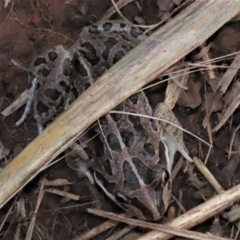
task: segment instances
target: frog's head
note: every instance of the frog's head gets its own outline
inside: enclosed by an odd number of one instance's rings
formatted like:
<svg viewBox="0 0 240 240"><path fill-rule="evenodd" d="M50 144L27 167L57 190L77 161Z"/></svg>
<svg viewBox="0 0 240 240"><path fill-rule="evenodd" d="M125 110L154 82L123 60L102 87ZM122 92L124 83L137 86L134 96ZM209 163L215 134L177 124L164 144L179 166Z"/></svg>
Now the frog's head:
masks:
<svg viewBox="0 0 240 240"><path fill-rule="evenodd" d="M170 200L172 183L171 182L170 173L164 168L160 169L156 168L157 171L150 169L144 172L144 169L142 169L142 175L134 171L137 169L132 169L129 162L125 162L124 173L124 178L119 178L119 182L116 181L116 178L111 184L109 180L106 184L106 178L97 172L94 173L94 177L96 182L102 189L108 197L112 199L116 204L132 215L137 216L139 219L155 221L161 218L165 212L169 204ZM137 161L135 158L135 163Z"/></svg>

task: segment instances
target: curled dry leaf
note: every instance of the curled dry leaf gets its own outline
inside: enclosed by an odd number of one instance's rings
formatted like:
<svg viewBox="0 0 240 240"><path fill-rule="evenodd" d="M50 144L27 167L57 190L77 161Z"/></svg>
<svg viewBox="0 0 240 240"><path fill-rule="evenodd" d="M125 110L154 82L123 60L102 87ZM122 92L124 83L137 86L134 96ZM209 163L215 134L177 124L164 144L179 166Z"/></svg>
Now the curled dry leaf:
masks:
<svg viewBox="0 0 240 240"><path fill-rule="evenodd" d="M168 13L171 12L171 11L173 8L175 4L174 3L174 2L167 0L158 0L156 4L157 4L158 8L160 13L159 14L162 12Z"/></svg>
<svg viewBox="0 0 240 240"><path fill-rule="evenodd" d="M213 52L214 57L217 57L229 54L240 50L240 32L231 27L225 26L219 32L217 36L214 41L212 46Z"/></svg>
<svg viewBox="0 0 240 240"><path fill-rule="evenodd" d="M213 195L213 191L211 187L209 186L211 185L209 185L205 186L205 187L194 192L192 196L193 196L193 199L197 200L208 199Z"/></svg>
<svg viewBox="0 0 240 240"><path fill-rule="evenodd" d="M182 93L177 103L182 106L187 107L194 109L198 107L202 102L202 99L200 94L200 90L202 86L202 82L194 82L192 78L190 78L187 84L188 90L186 91L182 91Z"/></svg>
<svg viewBox="0 0 240 240"><path fill-rule="evenodd" d="M221 98L222 96L220 92L215 93L213 92L209 92L204 95L204 102L201 109L202 111L206 109L208 113L212 113L220 111L223 107L223 102L222 104Z"/></svg>

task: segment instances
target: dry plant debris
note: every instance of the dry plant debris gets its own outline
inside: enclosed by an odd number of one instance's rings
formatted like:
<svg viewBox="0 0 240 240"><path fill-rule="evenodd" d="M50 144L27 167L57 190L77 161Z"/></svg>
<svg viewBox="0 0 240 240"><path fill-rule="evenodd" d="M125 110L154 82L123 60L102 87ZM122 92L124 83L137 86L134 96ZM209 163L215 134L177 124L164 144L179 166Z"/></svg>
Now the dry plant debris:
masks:
<svg viewBox="0 0 240 240"><path fill-rule="evenodd" d="M214 194L214 190L206 180L210 176L219 193L223 191L212 174L217 178L227 179L229 188L240 182L239 169L239 97L240 39L239 19L235 18L234 22L230 22L190 54L176 64L163 76L159 76L160 82L167 81L169 84L160 84L146 91L150 99L164 99L168 106L173 109L183 126L202 138L213 143L213 151L208 150L203 144L202 150L203 158L208 158L209 169L219 169L202 175L194 168L181 163L175 167L174 174L173 203L167 216L173 216L170 212L180 212L198 205L200 200L205 201ZM115 18L117 10L129 21L135 24L144 25L144 30L150 35L154 32L155 28L171 21L183 9L194 1L171 0L157 1L144 1L122 0L116 1L116 7L108 1L103 2L94 0L68 1L41 1L25 3L19 0L11 1L4 0L2 6L0 48L0 94L1 98L0 109L2 116L0 122L0 136L1 142L0 153L1 167L6 165L10 161L37 135L34 122L31 117L19 128L14 127L14 123L21 113L18 109L26 102L27 88L26 72L21 66L27 67L34 58L45 49L57 44L62 44L67 47L76 39L82 27L99 20L104 21L110 18ZM94 208L108 209L114 212L118 211L113 203L105 199L96 187L87 183L87 179L79 179L77 175L68 169L66 164L62 161L42 172L45 176L41 182L35 179L17 195L14 201L0 210L1 224L1 232L6 239L20 238L21 234L25 234L27 239L35 239L39 236L46 239L116 239L134 228L129 226L120 231L123 226L114 221L109 220L105 222L85 212L87 204ZM236 238L239 230L229 222L239 218L239 210L232 209L229 213L225 212L224 219L215 216L212 227L202 222L201 227L203 232L211 231L215 236L208 235L195 232L183 231L185 237L190 236L195 239L225 239L218 236L230 238L230 230ZM138 230L131 232L122 239L147 239L147 236L158 236L159 232L144 234L150 230ZM185 134L187 148L200 156L200 150L194 150L197 140ZM172 82L175 78L188 89L185 90ZM233 148L227 161L226 151L229 147ZM13 64L11 58L19 62L18 66ZM173 233L182 235L181 230L177 233L175 228ZM170 221L170 225L175 222L177 218ZM153 224L155 230L160 227ZM188 178L184 173L186 167ZM189 118L194 119L190 124ZM228 199L227 205L232 201ZM207 129L202 128L202 123ZM237 185L234 190L239 190ZM209 215L214 216L216 212Z"/></svg>

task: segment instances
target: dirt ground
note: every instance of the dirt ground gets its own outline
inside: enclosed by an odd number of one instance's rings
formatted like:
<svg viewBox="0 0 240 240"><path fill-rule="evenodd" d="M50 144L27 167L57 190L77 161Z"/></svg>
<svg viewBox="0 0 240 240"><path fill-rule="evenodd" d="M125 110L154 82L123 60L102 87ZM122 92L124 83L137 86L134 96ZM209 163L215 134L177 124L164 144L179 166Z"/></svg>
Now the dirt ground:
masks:
<svg viewBox="0 0 240 240"><path fill-rule="evenodd" d="M36 56L52 46L59 44L69 48L77 38L82 28L100 20L112 5L110 0L70 0L26 1L12 0L5 9L1 0L0 8L0 111L2 111L12 103L28 87L27 72L13 64L10 60L14 60L27 69ZM106 221L85 212L87 207L98 208L118 213L123 212L95 186L91 185L87 179L79 179L77 174L68 168L64 160L58 163L48 168L33 180L13 199L6 204L0 211L0 222L3 222L10 207L14 206L9 216L0 230L0 239L12 239L16 236L20 239L25 239L29 225L36 207L41 180L45 178L50 181L57 180L66 180L71 183L68 187L55 187L80 196L79 201L69 200L49 192L45 192L40 207L37 212L32 239L72 239ZM213 134L213 147L208 158L207 167L225 190L239 183L240 179L239 170L239 133L237 132L234 141L232 154L228 160L229 145L234 131L238 125L240 117L238 108L232 116L218 132ZM207 130L202 127L206 112L205 95L210 96L208 102L213 103L216 99L210 97L212 90L207 80L209 76L206 70L198 70L189 77L188 85L190 94L181 97L174 110L177 117L184 128L208 142L209 138ZM31 114L21 126L16 127L15 123L22 115L23 107L6 118L0 117L0 137L2 148L10 150L6 160L1 161L2 168L9 162L37 136L36 122ZM215 193L213 189L195 167L189 166L186 172L185 161L173 183L173 195L178 198L186 210L193 208L211 197ZM170 15L177 7L172 0L152 1L133 1L120 10L131 22L149 24L156 23L167 17L171 20ZM206 44L213 43L209 53L212 58L223 56L240 50L240 33L239 22L233 22L226 25L210 38ZM233 226L225 219L221 217L218 223L211 219L193 229L204 232L209 231L218 235L229 237ZM205 160L209 147L190 135L184 134L184 140L190 154ZM152 106L162 99L167 84L147 91L147 95ZM219 121L219 113L223 109L223 105L212 114L208 126L214 128ZM110 230L98 235L93 239L105 239L126 225L120 224L114 230ZM185 61L195 62L203 59L196 58L201 49L197 49L187 56ZM171 201L171 211L177 215L181 213L175 201ZM229 66L233 59L224 59L217 63L218 66ZM218 68L215 72L218 80L225 73L226 68ZM136 229L137 234L141 235L148 231L144 229ZM114 13L111 19L119 19L118 13ZM224 104L224 99L220 97L217 103ZM132 235L129 239L135 239L138 237ZM177 154L175 159L179 159L181 154ZM236 74L235 79L239 79L239 74ZM25 208L25 215L23 211L23 204ZM166 214L165 221L170 214Z"/></svg>

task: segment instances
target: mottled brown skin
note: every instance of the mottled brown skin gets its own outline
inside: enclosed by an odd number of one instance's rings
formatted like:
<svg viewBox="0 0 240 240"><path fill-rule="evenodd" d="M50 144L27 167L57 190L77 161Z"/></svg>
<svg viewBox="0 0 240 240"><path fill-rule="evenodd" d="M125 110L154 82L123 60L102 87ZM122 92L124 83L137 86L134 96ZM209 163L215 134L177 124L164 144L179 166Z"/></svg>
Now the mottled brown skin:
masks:
<svg viewBox="0 0 240 240"><path fill-rule="evenodd" d="M92 183L95 181L110 198L121 207L142 219L156 220L162 217L169 204L171 192L171 172L174 153L183 149L182 131L169 124L162 124L153 119L125 114L107 114L69 149L67 151L66 161L69 167L75 170L84 172ZM140 30L120 22L106 22L100 25L93 25L83 30L75 44L67 51L61 46L53 47L42 54L34 61L29 70L30 81L37 78L37 85L34 96L34 116L37 121L40 133L44 125L53 120L77 97L83 93L95 80L114 64L135 47L136 43L129 41L121 33L125 32L136 39L143 40L146 36L142 34ZM135 94L118 106L115 110L163 118L180 126L173 113L163 104L159 104L154 113L143 91ZM92 168L94 172L94 178L92 175L88 168Z"/></svg>

